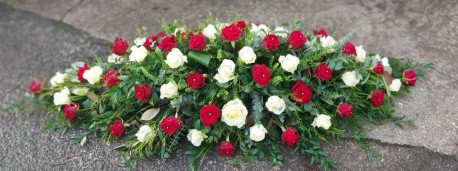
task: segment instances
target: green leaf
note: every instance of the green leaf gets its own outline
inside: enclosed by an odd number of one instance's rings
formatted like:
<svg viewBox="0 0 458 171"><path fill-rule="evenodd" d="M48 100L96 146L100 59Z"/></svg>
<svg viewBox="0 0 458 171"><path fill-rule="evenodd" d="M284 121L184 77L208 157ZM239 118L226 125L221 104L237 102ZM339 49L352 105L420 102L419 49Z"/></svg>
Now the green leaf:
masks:
<svg viewBox="0 0 458 171"><path fill-rule="evenodd" d="M209 66L210 60L212 57L211 55L198 52L194 51L190 51L187 55L190 59L195 61L203 65L208 68Z"/></svg>

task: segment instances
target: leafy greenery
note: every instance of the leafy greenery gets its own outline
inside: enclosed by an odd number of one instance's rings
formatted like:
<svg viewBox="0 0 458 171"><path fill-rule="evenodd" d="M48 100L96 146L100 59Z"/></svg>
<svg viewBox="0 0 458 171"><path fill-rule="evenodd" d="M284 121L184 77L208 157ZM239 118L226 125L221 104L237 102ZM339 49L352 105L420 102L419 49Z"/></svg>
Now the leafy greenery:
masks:
<svg viewBox="0 0 458 171"><path fill-rule="evenodd" d="M231 141L237 149L238 155L228 161L229 164L246 165L248 161L267 158L275 165L282 165L284 158L281 152L281 135L285 127L295 128L301 138L294 148L301 153L310 155L312 164L319 164L323 169L336 168L336 162L327 156L321 147L321 143L332 144L330 139L346 137L354 139L367 153L369 160L374 160L381 155L370 149L371 145L364 136L368 124L382 124L387 121L414 126L412 122L393 115L394 110L393 97L408 93L408 86L404 86L397 92L390 92L384 76L372 74L371 67L378 61L373 54L369 54L364 62L358 62L352 57L342 53L342 45L352 36L350 34L341 39L333 46L323 47L318 38L311 33L305 33L308 41L303 48L296 50L291 49L286 37L280 37L279 49L271 53L262 48L262 39L248 29L242 29L242 38L234 42L226 42L219 37L213 40L207 39L206 49L200 52L188 50L189 38L181 33L191 31L175 22L171 24L164 23L161 30L168 35L175 35L178 43L176 47L188 57L188 63L176 69L171 69L165 62L167 54L156 47L149 51L145 60L140 63L125 60L123 64L105 63L98 57L89 66L101 66L105 72L114 68L119 74L120 84L106 88L102 81L96 84L75 82L77 70L84 63L75 61L66 72L69 77L65 82L54 87L43 88L39 94L29 94L28 102L47 109L55 118L45 123L44 130L51 131L62 129L64 134L69 128L80 128L84 130L72 136L70 143L84 145L92 135L99 137L101 142L109 142L119 139L111 135L109 127L115 120L121 119L127 128L124 137L128 142L116 148L123 156L122 166L132 169L139 160L154 155L162 159L170 158L170 153L185 143L186 153L189 157L188 165L190 170L199 170L202 162L208 152L215 149L220 142L226 140ZM249 111L245 125L240 129L229 126L219 121L210 126L203 126L199 116L200 108L207 104L215 104L221 109L225 103L236 98L240 98ZM63 111L63 107L53 105L53 93L63 90L64 86L70 89L85 87L90 88L86 96L71 95L72 102L80 104L76 120L68 122ZM260 86L253 82L251 72L252 64L246 64L238 59L238 51L245 46L250 46L256 51L256 64L265 64L270 70L272 77L268 86ZM405 70L412 69L420 76L424 75L426 69L433 69L433 64L416 64L410 60L404 61L394 58L389 58L391 77L400 78ZM223 59L229 59L235 62L236 68L234 79L225 85L218 84L214 77ZM299 104L291 100L291 88L296 81L301 81L307 84L313 93L311 103ZM182 122L182 127L174 135L167 135L160 128L161 120L168 116L177 116ZM274 114L263 108L267 98L274 95L278 96L285 101L286 111L279 115ZM293 54L301 59L297 69L294 73L285 72L278 62L279 55ZM189 129L201 130L207 137L198 148L180 140L185 139ZM197 90L188 88L186 78L192 72L204 73L206 79L204 87ZM256 123L264 125L268 131L265 139L259 142L255 142L249 138L249 128ZM161 85L172 81L178 85L179 95L172 99L160 98ZM312 71L321 62L325 62L332 71L332 78L327 81L317 80ZM136 99L134 86L145 84L151 85L151 98L145 103ZM361 81L356 87L347 87L341 79L343 72L356 70ZM314 119L320 113L331 117L332 125L328 130L310 126ZM372 90L386 90L387 94L382 105L378 107L373 106L368 98ZM336 116L337 107L342 101L353 105L353 115L349 119ZM135 135L141 125L148 125L154 133L144 142L140 142ZM160 108L160 112L151 120L140 120L142 113L151 108ZM18 103L0 109L4 112L24 109ZM139 38L148 36L146 29L138 29ZM297 22L290 29L302 29L301 23ZM206 25L202 23L195 33L201 32ZM132 51L129 50L122 58L127 58Z"/></svg>

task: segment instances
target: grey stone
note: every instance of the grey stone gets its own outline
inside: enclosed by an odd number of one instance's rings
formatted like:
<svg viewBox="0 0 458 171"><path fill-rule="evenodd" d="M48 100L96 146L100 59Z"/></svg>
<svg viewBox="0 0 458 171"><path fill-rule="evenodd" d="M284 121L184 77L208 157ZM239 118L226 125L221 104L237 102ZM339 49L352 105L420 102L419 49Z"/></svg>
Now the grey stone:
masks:
<svg viewBox="0 0 458 171"><path fill-rule="evenodd" d="M366 49L388 56L395 56L401 58L410 58L417 62L432 62L438 67L423 78L419 78L418 83L412 90L412 94L396 101L398 115L404 115L416 123L417 128L401 128L391 123L375 127L369 134L370 138L386 142L398 144L405 144L429 148L440 153L458 156L457 144L458 140L458 107L457 103L458 93L453 87L458 81L455 70L458 61L457 54L458 41L456 40L458 27L458 2L453 0L443 1L386 1L382 0L372 1L321 1L317 2L309 1L276 1L271 3L263 1L214 1L210 0L198 1L116 1L98 0L100 1L86 1L72 11L64 18L65 22L87 31L93 36L113 40L116 36L129 37L133 36L137 26L145 25L154 33L159 32L161 19L171 22L176 19L185 24L195 28L197 21L206 19L207 10L211 12L221 20L225 21L225 16L233 16L237 14L242 18L255 22L262 22L273 23L272 19L276 17L281 25L294 19L301 19L307 29L327 28L331 33L342 36L350 32L354 33L352 40L357 44L363 44Z"/></svg>
<svg viewBox="0 0 458 171"><path fill-rule="evenodd" d="M65 16L70 10L78 5L83 0L0 0L0 2L2 2L10 5L16 8L33 12L38 14L47 18L50 18L56 20L62 20Z"/></svg>

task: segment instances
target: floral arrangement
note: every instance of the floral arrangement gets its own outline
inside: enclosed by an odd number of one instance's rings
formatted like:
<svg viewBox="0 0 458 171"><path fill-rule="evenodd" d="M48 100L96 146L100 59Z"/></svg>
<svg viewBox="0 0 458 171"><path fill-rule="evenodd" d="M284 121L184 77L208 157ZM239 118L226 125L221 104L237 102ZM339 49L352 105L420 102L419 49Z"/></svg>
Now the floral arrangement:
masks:
<svg viewBox="0 0 458 171"><path fill-rule="evenodd" d="M83 145L91 134L106 142L122 139L126 140L125 144L116 149L125 157L121 164L131 168L138 160L153 155L168 159L172 151L184 143L188 157L190 170L198 169L207 152L215 150L222 156L232 157L228 162L248 161L258 158L268 158L275 165L280 165L284 158L281 154L281 147L286 146L311 156L312 163L318 163L323 168L336 167L334 161L326 156L321 147L321 143L331 143L330 138L350 137L354 139L367 151L370 158L376 156L363 136L363 131L368 123L378 124L384 121L407 122L401 117L393 116L394 109L393 96L408 93L408 87L415 85L417 76L423 75L423 68L432 68L431 64L415 64L366 52L362 46L355 47L348 39L350 34L337 41L323 29L309 33L303 31L300 23L291 24L289 28L277 27L272 31L269 27L240 20L233 23L222 23L202 25L196 30L192 31L175 23L163 24L161 33L148 35L145 29L140 30L140 37L130 43L119 37L114 42L105 64L99 57L92 63L75 62L64 73L58 72L50 80L50 87L44 87L44 82L34 81L29 85L30 100L47 109L54 117L46 123L45 129L52 131L59 129L80 128L84 132L73 135L71 142Z"/></svg>

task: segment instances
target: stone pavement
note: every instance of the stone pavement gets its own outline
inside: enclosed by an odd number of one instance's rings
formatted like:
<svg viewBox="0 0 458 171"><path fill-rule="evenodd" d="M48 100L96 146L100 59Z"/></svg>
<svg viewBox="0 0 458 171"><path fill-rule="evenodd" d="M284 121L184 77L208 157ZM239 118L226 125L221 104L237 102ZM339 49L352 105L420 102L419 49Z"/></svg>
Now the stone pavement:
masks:
<svg viewBox="0 0 458 171"><path fill-rule="evenodd" d="M367 162L363 151L352 141L344 142L335 147L325 146L327 153L336 160L340 170L458 170L458 112L456 83L458 83L457 69L458 55L458 1L449 0L425 1L350 1L268 1L217 1L213 0L195 1L170 1L165 0L151 1L142 0L122 1L99 0L93 1L70 0L0 0L0 74L0 102L2 106L14 101L21 101L30 80L51 76L58 70L63 70L73 61L88 61L94 55L106 56L108 51L106 47L116 36L135 37L135 27L145 25L154 33L159 30L162 17L167 21L177 19L191 27L196 26L196 21L205 19L208 11L224 20L226 15L233 16L235 12L242 18L256 22L272 22L271 18L275 18L279 21L289 21L293 19L301 19L305 24L306 29L310 30L323 27L340 36L350 32L356 33L352 40L357 44L364 44L366 48L384 55L402 58L411 58L418 62L434 62L437 68L420 79L410 95L403 97L396 102L398 114L414 121L418 127L414 128L406 127L402 128L390 123L374 127L368 134L375 144L375 149L383 154L380 163ZM0 170L88 170L120 170L118 155L111 149L118 144L107 145L96 143L96 138L84 147L69 144L70 134L44 133L40 130L47 117L44 113L13 113L0 113ZM285 149L287 159L283 167L271 167L268 161L257 161L247 168L226 165L224 158L212 153L204 163L204 170L213 170L223 168L227 170L314 170L319 168L309 165L308 156L300 156L295 152ZM174 154L176 158L163 163L153 157L139 164L139 169L144 170L153 168L179 170L186 166L186 157L180 151Z"/></svg>

